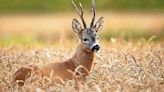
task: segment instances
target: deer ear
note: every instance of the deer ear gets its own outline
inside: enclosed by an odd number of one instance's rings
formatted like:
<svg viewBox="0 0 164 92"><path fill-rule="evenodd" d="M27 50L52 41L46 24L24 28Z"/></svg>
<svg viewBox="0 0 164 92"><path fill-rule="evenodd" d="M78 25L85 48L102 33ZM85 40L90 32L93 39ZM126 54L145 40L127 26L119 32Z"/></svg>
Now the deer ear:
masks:
<svg viewBox="0 0 164 92"><path fill-rule="evenodd" d="M72 23L72 27L74 32L77 33L81 32L82 30L81 26L77 19L73 19Z"/></svg>
<svg viewBox="0 0 164 92"><path fill-rule="evenodd" d="M95 31L97 32L102 30L104 22L104 17L100 17L100 18L96 23L94 26Z"/></svg>

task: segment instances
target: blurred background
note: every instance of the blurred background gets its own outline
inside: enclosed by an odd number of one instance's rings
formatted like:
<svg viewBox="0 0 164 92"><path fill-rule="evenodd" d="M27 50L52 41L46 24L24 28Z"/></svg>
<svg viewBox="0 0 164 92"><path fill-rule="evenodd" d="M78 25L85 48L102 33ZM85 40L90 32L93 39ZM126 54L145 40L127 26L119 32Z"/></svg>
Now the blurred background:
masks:
<svg viewBox="0 0 164 92"><path fill-rule="evenodd" d="M79 19L70 1L71 0L0 0L0 46L5 47L7 46L20 44L23 45L37 45L42 46L46 44L51 45L55 45L63 43L70 44L70 42L76 43L78 41L72 29L71 23L73 18ZM96 4L96 11L97 9L96 19L104 15L105 20L104 27L102 32L100 32L100 37L103 42L107 43L119 39L127 41L140 41L147 40L153 37L155 42L164 41L164 0L95 0ZM88 12L91 8L91 0L75 0L76 2L81 1L85 10L85 19L89 25L92 17L92 13Z"/></svg>

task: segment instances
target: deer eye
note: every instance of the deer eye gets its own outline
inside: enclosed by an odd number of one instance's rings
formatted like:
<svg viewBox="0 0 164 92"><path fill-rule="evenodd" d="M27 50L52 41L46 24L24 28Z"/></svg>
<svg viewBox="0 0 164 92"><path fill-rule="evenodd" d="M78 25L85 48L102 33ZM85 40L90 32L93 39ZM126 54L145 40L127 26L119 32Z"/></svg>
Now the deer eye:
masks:
<svg viewBox="0 0 164 92"><path fill-rule="evenodd" d="M89 40L90 39L84 38L83 37L83 41L85 41L85 42Z"/></svg>

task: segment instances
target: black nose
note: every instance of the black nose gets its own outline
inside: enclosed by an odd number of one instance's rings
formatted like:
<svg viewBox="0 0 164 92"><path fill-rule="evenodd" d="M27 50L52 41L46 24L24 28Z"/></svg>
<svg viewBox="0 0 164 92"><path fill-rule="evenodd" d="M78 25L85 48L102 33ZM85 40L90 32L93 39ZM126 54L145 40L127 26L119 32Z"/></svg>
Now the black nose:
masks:
<svg viewBox="0 0 164 92"><path fill-rule="evenodd" d="M96 50L97 52L100 48L100 46L99 45L95 45L92 49L92 51Z"/></svg>

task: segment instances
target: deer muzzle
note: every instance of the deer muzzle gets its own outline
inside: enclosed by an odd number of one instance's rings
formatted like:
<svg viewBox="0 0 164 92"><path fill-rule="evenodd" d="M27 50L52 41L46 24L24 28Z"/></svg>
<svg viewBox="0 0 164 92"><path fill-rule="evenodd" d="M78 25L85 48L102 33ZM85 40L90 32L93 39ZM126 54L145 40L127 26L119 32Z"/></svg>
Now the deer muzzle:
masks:
<svg viewBox="0 0 164 92"><path fill-rule="evenodd" d="M99 45L95 45L94 47L93 45L92 51L96 51L96 52L100 50L100 46Z"/></svg>

